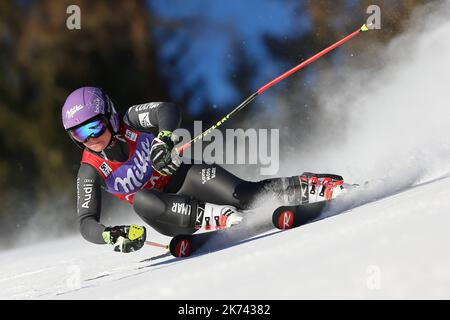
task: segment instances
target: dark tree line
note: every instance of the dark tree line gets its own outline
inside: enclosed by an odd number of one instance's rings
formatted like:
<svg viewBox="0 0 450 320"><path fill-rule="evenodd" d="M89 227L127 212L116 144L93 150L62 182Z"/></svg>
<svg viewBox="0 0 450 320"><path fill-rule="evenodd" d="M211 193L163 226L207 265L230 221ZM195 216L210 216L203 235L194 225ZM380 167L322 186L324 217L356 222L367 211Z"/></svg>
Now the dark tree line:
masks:
<svg viewBox="0 0 450 320"><path fill-rule="evenodd" d="M153 17L146 8L145 1L134 0L120 1L48 1L24 2L4 1L0 2L0 147L2 151L0 160L1 190L0 196L1 210L0 220L3 233L24 225L31 213L52 211L55 203L59 203L65 192L70 195L65 206L61 205L61 215L67 216L69 221L74 216L73 207L75 199L75 180L80 154L65 134L61 122L60 111L65 98L72 90L85 85L101 86L109 93L120 111L132 104L168 99L164 82L160 80L155 55L155 47L150 30ZM76 3L81 9L81 30L68 30L66 26L66 7Z"/></svg>

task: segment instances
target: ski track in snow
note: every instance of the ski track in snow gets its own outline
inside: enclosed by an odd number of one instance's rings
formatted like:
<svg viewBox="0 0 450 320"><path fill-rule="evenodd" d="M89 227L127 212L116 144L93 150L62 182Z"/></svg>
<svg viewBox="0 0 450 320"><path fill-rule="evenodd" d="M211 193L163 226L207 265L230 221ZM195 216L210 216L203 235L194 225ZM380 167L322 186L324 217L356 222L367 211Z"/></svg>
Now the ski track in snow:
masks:
<svg viewBox="0 0 450 320"><path fill-rule="evenodd" d="M0 254L1 269L0 298L5 299L236 299L367 298L371 299L390 298L450 298L450 259L447 248L450 238L448 231L450 202L450 177L441 177L375 200L366 202L340 212L335 211L332 215L296 229L284 232L265 226L256 231L248 224L227 231L228 235L216 237L198 253L189 258L175 259L158 248L146 247L136 253L124 254L113 252L109 246L91 245L78 236L7 251ZM170 239L151 231L152 240L166 242ZM353 201L351 193L340 202Z"/></svg>

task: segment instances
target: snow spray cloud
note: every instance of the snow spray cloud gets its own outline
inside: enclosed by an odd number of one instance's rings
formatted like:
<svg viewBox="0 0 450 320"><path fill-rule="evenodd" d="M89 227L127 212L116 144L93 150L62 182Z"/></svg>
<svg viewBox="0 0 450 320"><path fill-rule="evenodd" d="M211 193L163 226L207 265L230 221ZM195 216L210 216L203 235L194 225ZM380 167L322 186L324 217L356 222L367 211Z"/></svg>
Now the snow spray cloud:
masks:
<svg viewBox="0 0 450 320"><path fill-rule="evenodd" d="M299 107L304 106L304 95L292 91L285 101L277 101L278 116L281 121L280 125L289 129L289 136L282 138L283 143L295 144L295 148L280 151L282 155L278 176L289 176L306 171L342 174L348 183L361 183L371 181L368 186L336 202L326 215L331 215L418 184L450 173L450 103L448 98L449 84L447 78L450 73L450 2L429 4L416 9L403 33L391 40L389 44L383 47L379 43L367 49L363 55L356 55L351 52L344 65L319 73L313 94L318 98L317 112L313 114L314 122L309 129L292 130L299 127L299 119L295 119L290 115L281 115L286 108L282 104L298 103ZM263 215L255 215L253 223L262 222L272 210L265 210ZM253 123L265 123L263 116L253 118ZM383 32L375 29L362 36L370 37L370 32ZM343 48L339 54L343 54L349 48ZM267 199L260 200L268 206ZM239 175L241 168L234 172ZM300 82L297 87L303 88Z"/></svg>
<svg viewBox="0 0 450 320"><path fill-rule="evenodd" d="M293 160L281 166L292 169L301 167L306 171L341 173L348 182L362 182L368 180L380 179L385 183L379 184L375 197L384 196L415 184L450 172L450 111L448 75L450 71L450 2L430 5L419 8L411 18L405 32L395 38L378 54L368 52L363 56L359 57L363 62L352 68L353 59L348 59L344 68L335 69L322 73L315 90L319 100L317 125L310 136L316 137L305 143L300 150L285 158Z"/></svg>

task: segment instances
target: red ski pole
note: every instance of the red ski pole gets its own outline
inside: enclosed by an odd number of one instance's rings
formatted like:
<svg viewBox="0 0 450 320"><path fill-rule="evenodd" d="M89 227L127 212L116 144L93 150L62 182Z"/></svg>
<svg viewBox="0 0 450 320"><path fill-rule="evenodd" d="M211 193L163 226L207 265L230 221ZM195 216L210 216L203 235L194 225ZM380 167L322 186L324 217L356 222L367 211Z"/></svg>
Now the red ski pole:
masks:
<svg viewBox="0 0 450 320"><path fill-rule="evenodd" d="M198 140L209 134L212 130L218 127L239 111L241 110L257 97L257 96L265 91L269 88L318 59L332 50L346 42L362 32L368 31L369 29L365 23L364 25L357 30L335 43L313 56L296 66L264 85L251 95L247 98L234 109L214 125L188 142L177 148L177 152L180 154L187 148L189 147Z"/></svg>
<svg viewBox="0 0 450 320"><path fill-rule="evenodd" d="M155 242L149 241L145 241L145 244L151 246L165 248L163 249L169 250L169 245L167 245Z"/></svg>

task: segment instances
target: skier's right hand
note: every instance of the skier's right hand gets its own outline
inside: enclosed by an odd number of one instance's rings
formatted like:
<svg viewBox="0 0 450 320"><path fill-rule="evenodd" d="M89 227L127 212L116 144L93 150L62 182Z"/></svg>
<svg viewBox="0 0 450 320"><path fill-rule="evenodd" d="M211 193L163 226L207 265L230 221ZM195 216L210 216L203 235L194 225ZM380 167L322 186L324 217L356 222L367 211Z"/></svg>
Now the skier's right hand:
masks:
<svg viewBox="0 0 450 320"><path fill-rule="evenodd" d="M119 252L127 253L136 251L142 248L145 243L146 237L146 230L144 226L140 226L132 225L128 226L122 225L124 226L119 226L109 227L105 228L102 234L105 243L113 245L114 251Z"/></svg>

